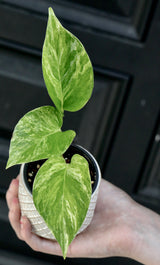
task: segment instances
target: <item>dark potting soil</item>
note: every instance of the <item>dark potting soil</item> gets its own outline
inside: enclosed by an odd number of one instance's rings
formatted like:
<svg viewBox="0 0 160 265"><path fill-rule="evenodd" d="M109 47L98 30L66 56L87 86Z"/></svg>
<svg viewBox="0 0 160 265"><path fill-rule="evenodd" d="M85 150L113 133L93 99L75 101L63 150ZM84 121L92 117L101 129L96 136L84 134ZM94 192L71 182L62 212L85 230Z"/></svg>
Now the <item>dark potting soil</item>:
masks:
<svg viewBox="0 0 160 265"><path fill-rule="evenodd" d="M44 160L34 161L36 162L31 162L27 164L26 172L27 182L30 189L32 192L33 182L35 177L39 169L43 164L46 160L45 158ZM94 185L96 180L96 173L94 168L92 164L88 161L89 163L90 174L91 178L92 191L92 193L94 189ZM66 163L70 163L71 161L72 156L76 153L72 151L66 151L66 152L63 156L66 162Z"/></svg>

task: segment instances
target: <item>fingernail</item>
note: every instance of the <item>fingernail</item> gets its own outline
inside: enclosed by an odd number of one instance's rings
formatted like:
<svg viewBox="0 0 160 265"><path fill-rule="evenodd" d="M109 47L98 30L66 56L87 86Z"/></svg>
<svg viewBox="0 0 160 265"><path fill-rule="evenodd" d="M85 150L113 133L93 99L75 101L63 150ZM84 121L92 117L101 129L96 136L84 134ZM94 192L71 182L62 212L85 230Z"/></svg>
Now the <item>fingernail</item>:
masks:
<svg viewBox="0 0 160 265"><path fill-rule="evenodd" d="M20 220L20 224L23 225L24 221L23 223L24 220L23 215Z"/></svg>
<svg viewBox="0 0 160 265"><path fill-rule="evenodd" d="M26 221L26 217L24 216L22 216L20 220L21 227L23 228L24 224L25 226Z"/></svg>

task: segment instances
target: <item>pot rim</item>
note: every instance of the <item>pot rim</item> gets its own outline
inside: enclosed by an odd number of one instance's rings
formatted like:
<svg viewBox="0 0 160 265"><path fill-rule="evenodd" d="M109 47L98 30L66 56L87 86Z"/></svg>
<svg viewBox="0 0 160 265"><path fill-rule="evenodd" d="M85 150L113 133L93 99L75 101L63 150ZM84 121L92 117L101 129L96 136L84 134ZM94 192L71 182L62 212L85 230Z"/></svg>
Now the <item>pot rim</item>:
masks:
<svg viewBox="0 0 160 265"><path fill-rule="evenodd" d="M101 176L101 171L99 166L98 163L94 157L88 150L81 146L77 144L73 144L70 146L77 148L81 151L87 155L85 156L84 156L88 161L89 163L89 160L92 161L92 166L93 164L96 172L96 178L95 185L94 185L91 197L94 196L94 195L99 188L100 184ZM24 162L21 166L20 170L20 174L22 182L23 182L23 186L24 186L27 192L30 196L32 199L32 194L30 190L28 188L24 179L24 170L25 164Z"/></svg>

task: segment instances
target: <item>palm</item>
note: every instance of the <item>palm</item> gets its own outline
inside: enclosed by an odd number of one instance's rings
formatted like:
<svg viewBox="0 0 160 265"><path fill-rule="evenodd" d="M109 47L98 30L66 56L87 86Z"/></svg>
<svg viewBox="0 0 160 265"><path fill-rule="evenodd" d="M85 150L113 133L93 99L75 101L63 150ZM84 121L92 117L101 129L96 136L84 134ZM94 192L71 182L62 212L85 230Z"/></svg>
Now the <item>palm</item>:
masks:
<svg viewBox="0 0 160 265"><path fill-rule="evenodd" d="M128 211L134 203L130 197L126 193L119 189L114 186L108 182L102 179L99 195L97 202L94 217L90 225L86 230L76 237L74 241L73 241L69 250L71 252L71 256L76 254L76 255L80 256L82 251L82 254L88 257L90 256L93 257L93 255L96 257L107 255L106 251L108 252L108 256L115 254L117 255L121 253L113 253L113 248L115 252L116 245L122 244L120 245L123 247L122 239L126 238L128 231L131 227L132 223L131 220L132 211L128 215ZM94 246L94 252L92 251ZM128 240L125 242L128 243ZM105 252L104 247L106 250Z"/></svg>

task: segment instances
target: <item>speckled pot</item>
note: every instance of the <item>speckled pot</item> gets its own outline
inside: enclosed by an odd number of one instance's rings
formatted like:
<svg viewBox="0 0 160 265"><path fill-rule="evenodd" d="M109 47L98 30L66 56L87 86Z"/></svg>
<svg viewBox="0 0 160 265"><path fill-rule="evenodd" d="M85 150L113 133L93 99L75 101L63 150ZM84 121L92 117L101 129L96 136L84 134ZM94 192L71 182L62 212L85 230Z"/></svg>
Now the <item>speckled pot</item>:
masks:
<svg viewBox="0 0 160 265"><path fill-rule="evenodd" d="M22 164L20 171L19 192L19 198L21 210L22 215L27 217L30 221L32 225L32 232L33 232L42 237L49 239L55 239L55 237L47 226L45 222L36 209L34 204L33 201L32 195L27 186L25 182L24 174L24 170L25 164ZM96 172L96 180L93 189L90 203L88 211L85 219L78 233L82 232L90 223L92 219L94 212L98 195L99 185L100 187L101 174L100 169L97 162L90 152L78 145L72 145L72 147L76 149L78 153L82 155L91 163L94 168Z"/></svg>

